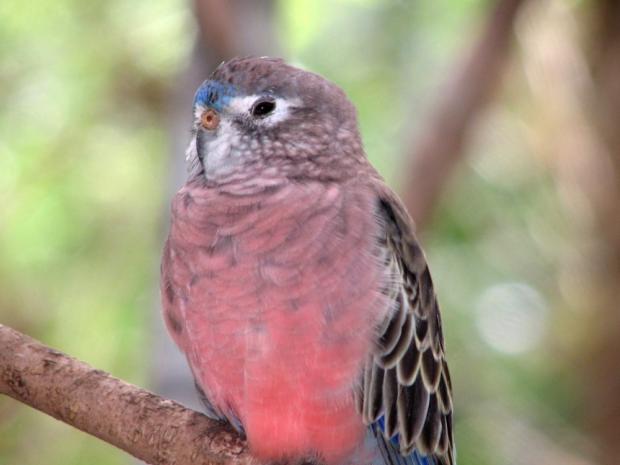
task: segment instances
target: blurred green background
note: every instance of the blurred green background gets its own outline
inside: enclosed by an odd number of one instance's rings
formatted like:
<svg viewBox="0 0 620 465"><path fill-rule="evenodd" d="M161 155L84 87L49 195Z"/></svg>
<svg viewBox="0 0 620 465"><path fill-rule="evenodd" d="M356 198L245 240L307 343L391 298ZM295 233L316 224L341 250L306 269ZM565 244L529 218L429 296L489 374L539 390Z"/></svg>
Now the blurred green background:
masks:
<svg viewBox="0 0 620 465"><path fill-rule="evenodd" d="M502 80L487 107L476 115L457 165L420 234L430 261L442 307L456 402L456 436L459 465L612 463L616 448L609 440L620 425L619 384L606 377L616 370L613 340L620 334L615 313L617 235L609 218L616 218L616 151L620 146L603 123L617 109L598 106L606 88L617 89L617 81L605 75L604 13L614 2L551 0L524 5L510 31L511 43ZM158 316L158 269L171 193L177 188L190 126L184 127L195 85L208 74L186 78L198 54L209 52L209 31L198 32L193 5L184 0L86 2L75 0L4 1L0 5L0 321L127 381L157 390L161 375L153 372L162 336L152 328ZM268 51L321 74L341 85L357 106L368 156L395 188L405 191L412 142L419 137L449 78L479 34L496 2L481 0L285 0L255 3L267 17L239 16L227 32L247 42L226 47L242 51L256 29L267 24ZM124 464L133 462L126 454L7 398L0 398L0 465Z"/></svg>

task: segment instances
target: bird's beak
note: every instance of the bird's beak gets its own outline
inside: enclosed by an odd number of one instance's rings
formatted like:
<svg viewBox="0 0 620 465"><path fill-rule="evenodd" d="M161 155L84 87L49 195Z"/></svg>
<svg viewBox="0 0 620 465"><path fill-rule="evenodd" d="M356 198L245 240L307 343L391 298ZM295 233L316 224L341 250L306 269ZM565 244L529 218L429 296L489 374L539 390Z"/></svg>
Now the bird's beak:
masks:
<svg viewBox="0 0 620 465"><path fill-rule="evenodd" d="M211 108L208 108L202 113L201 118L201 124L205 129L210 130L214 130L218 128L220 121L220 117L217 111Z"/></svg>

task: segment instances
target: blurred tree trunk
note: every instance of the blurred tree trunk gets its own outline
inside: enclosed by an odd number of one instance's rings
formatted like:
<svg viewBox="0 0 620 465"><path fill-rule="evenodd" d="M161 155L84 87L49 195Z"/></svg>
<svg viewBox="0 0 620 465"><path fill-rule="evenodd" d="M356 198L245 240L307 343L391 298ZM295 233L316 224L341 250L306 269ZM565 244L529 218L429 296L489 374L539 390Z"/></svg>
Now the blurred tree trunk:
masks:
<svg viewBox="0 0 620 465"><path fill-rule="evenodd" d="M576 8L561 0L546 1L538 2L522 23L518 35L524 49L522 57L535 104L532 126L540 133L534 139L550 165L558 186L559 196L571 221L577 247L565 256L559 286L567 307L578 311L570 317L584 328L577 334L571 334L565 340L571 356L557 363L568 363L583 388L585 397L578 408L588 422L588 436L597 447L600 463L611 465L620 462L620 432L620 281L620 136L618 132L620 117L620 4L615 0L597 0L588 4L589 15L576 16L576 11L584 13L585 7ZM589 41L585 48L581 42L584 38Z"/></svg>
<svg viewBox="0 0 620 465"><path fill-rule="evenodd" d="M513 29L516 17L525 0L498 0L490 9L477 41L461 55L447 81L443 85L437 102L430 112L427 122L415 139L407 155L409 166L406 170L407 178L402 180L402 196L408 210L419 228L427 223L441 193L451 177L453 171L465 154L468 137L477 119L499 85L504 67L508 60L513 37Z"/></svg>
<svg viewBox="0 0 620 465"><path fill-rule="evenodd" d="M591 4L592 16L589 56L594 82L593 108L595 116L595 123L601 142L609 155L615 188L608 192L609 196L596 205L598 221L603 238L607 243L607 252L599 279L601 304L594 323L594 349L587 367L587 379L589 414L600 443L603 464L614 465L620 462L620 191L620 96L620 2L616 0L597 0Z"/></svg>

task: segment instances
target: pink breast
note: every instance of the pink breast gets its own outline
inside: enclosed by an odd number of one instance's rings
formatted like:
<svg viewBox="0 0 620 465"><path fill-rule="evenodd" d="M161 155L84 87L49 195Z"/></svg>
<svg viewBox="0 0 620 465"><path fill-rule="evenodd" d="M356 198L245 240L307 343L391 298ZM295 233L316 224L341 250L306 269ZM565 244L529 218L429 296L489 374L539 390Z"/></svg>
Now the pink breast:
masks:
<svg viewBox="0 0 620 465"><path fill-rule="evenodd" d="M169 241L169 260L164 259L164 280L181 295L176 304L168 306L183 329L174 337L187 355L195 375L209 398L224 414L236 416L243 424L253 453L261 459L276 460L285 457L307 457L318 454L330 463L340 463L360 446L365 429L354 407L354 392L363 362L372 346L373 329L384 316L386 306L379 289L385 277L374 253L378 233L373 214L373 199L369 196L340 188L315 185L306 188L294 187L268 196L233 204L217 195L199 190L179 193L174 203L175 215Z"/></svg>

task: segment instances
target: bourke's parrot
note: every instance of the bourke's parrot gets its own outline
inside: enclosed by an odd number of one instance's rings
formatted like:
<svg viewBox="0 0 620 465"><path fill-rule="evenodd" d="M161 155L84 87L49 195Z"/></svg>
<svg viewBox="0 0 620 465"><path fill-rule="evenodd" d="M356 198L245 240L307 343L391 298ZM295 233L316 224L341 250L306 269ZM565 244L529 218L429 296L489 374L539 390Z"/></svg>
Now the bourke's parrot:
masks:
<svg viewBox="0 0 620 465"><path fill-rule="evenodd" d="M355 108L340 88L321 77L272 58L241 58L222 63L195 93L193 133L187 154L192 166L187 183L174 197L170 232L163 254L161 286L165 320L170 334L186 356L209 415L230 422L248 441L251 452L258 460L331 465L440 465L455 464L450 376L445 359L440 314L428 266L414 234L412 221L398 197L388 188L366 158L358 131Z"/></svg>

